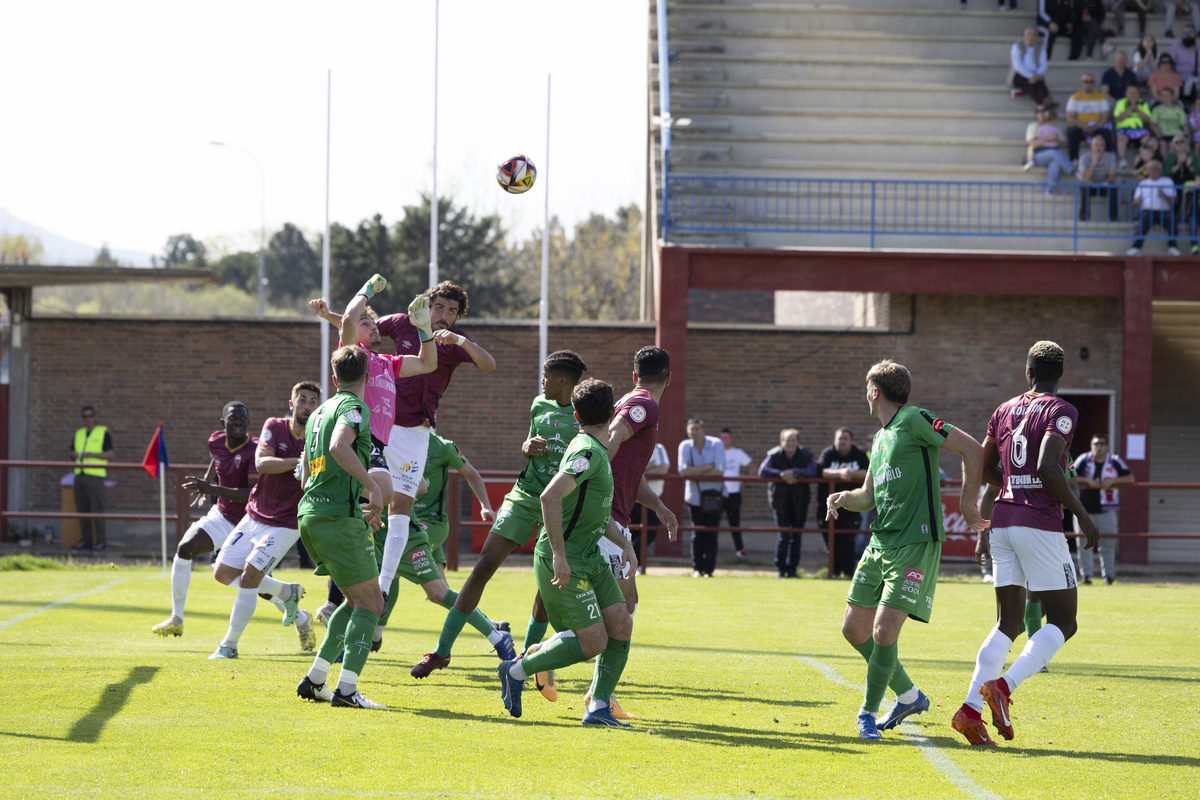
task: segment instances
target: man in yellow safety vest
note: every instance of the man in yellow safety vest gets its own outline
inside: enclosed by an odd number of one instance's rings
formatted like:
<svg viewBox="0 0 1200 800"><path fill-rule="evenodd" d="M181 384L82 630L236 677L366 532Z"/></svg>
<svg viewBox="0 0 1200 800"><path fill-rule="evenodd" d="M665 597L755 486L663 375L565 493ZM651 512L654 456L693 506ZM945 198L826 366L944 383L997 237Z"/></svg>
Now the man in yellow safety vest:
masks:
<svg viewBox="0 0 1200 800"><path fill-rule="evenodd" d="M83 427L79 428L75 433L72 445L74 460L82 466L75 467L74 486L74 498L78 513L104 514L104 501L106 470L104 466L114 455L112 440L107 427L96 424L96 414L93 406L84 406L82 410ZM82 518L80 522L80 540L73 549L100 552L106 550L105 520Z"/></svg>

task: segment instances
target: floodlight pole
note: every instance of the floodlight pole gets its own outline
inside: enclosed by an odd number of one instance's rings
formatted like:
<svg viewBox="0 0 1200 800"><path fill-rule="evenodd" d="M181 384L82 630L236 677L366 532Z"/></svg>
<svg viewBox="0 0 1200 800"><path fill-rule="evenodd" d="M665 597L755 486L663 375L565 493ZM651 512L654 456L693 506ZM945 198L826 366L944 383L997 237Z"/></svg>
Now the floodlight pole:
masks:
<svg viewBox="0 0 1200 800"><path fill-rule="evenodd" d="M438 61L440 4L435 0L434 63L433 107L433 154L431 199L429 281L431 287L437 285L439 277L438 268L438 239L439 213L437 187L437 155L438 133Z"/></svg>
<svg viewBox="0 0 1200 800"><path fill-rule="evenodd" d="M330 189L331 115L331 70L327 70L327 117L326 136L327 142L326 155L325 196L325 220L322 253L321 297L329 299L331 289L330 282L330 264L331 260L329 207ZM331 326L322 322L321 327L320 373L321 377L321 398L323 403L329 397L330 365L329 355L330 349L330 330Z"/></svg>
<svg viewBox="0 0 1200 800"><path fill-rule="evenodd" d="M541 370L548 354L548 286L549 240L550 233L549 218L548 168L550 145L551 75L547 74L546 130L546 140L542 171L542 189L544 196L544 212L541 271L540 279L541 299L539 306L539 360L536 366L538 391L541 391Z"/></svg>

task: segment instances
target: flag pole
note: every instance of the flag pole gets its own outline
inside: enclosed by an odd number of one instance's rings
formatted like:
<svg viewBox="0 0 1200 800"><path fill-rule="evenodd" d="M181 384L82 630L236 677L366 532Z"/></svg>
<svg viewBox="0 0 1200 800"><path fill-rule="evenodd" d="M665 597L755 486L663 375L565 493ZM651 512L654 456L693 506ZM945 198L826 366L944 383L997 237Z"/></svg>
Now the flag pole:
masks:
<svg viewBox="0 0 1200 800"><path fill-rule="evenodd" d="M161 545L162 547L162 566L164 573L167 571L167 535L166 512L165 487L165 469L160 465L159 469L160 501Z"/></svg>

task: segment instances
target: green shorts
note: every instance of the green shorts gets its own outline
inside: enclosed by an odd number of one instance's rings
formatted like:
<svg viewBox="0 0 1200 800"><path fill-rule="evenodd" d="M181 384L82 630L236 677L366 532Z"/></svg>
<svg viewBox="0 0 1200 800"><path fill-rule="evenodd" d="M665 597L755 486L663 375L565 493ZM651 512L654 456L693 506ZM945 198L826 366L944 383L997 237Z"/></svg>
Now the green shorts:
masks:
<svg viewBox="0 0 1200 800"><path fill-rule="evenodd" d="M378 578L379 570L376 555L377 548L369 526L362 518L320 515L303 515L298 519L300 535L306 549L317 566L314 574L328 574L339 587L351 586Z"/></svg>
<svg viewBox="0 0 1200 800"><path fill-rule="evenodd" d="M449 522L421 522L425 530L431 554L436 563L444 565L446 560L443 546L449 536Z"/></svg>
<svg viewBox="0 0 1200 800"><path fill-rule="evenodd" d="M942 546L940 542L928 542L895 548L882 549L871 546L866 548L853 576L851 587L846 599L847 603L872 609L880 604L907 612L910 618L928 623L932 612Z"/></svg>
<svg viewBox="0 0 1200 800"><path fill-rule="evenodd" d="M418 523L410 526L410 532L406 548L397 569L397 576L413 584L422 585L440 579L442 576L432 555L425 530L422 524Z"/></svg>
<svg viewBox="0 0 1200 800"><path fill-rule="evenodd" d="M602 610L616 604L624 604L625 600L607 559L600 558L584 565L571 564L572 573L568 587L560 589L552 583L554 575L551 558L535 554L534 571L540 594L546 609L550 624L558 631L572 630L577 631L603 621Z"/></svg>
<svg viewBox="0 0 1200 800"><path fill-rule="evenodd" d="M505 497L492 526L490 532L515 543L519 547L525 546L536 534L542 522L540 498L531 495L519 488L514 488Z"/></svg>

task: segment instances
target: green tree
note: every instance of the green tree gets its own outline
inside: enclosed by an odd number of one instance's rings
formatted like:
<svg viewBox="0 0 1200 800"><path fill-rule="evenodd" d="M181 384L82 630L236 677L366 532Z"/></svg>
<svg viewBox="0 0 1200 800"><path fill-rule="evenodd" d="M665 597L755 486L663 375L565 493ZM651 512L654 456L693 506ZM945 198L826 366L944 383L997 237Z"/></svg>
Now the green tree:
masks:
<svg viewBox="0 0 1200 800"><path fill-rule="evenodd" d="M100 267L115 267L120 266L117 260L112 256L106 243L104 243L98 252L90 265Z"/></svg>
<svg viewBox="0 0 1200 800"><path fill-rule="evenodd" d="M0 238L0 263L23 266L36 265L40 264L44 250L41 240L37 237L27 237L22 234L2 234Z"/></svg>
<svg viewBox="0 0 1200 800"><path fill-rule="evenodd" d="M163 267L185 267L204 268L206 264L206 249L203 243L199 242L188 233L173 235L169 237L163 251Z"/></svg>
<svg viewBox="0 0 1200 800"><path fill-rule="evenodd" d="M231 286L257 296L258 256L256 252L237 252L225 256L207 266L221 276L223 285Z"/></svg>
<svg viewBox="0 0 1200 800"><path fill-rule="evenodd" d="M270 301L278 305L294 305L298 301L305 301L320 294L321 274L320 259L301 230L290 222L271 237L265 255L265 272L268 279L268 293Z"/></svg>
<svg viewBox="0 0 1200 800"><path fill-rule="evenodd" d="M336 224L331 225L330 236L331 288L329 301L335 309L345 305L363 284L376 273L383 275L392 284L397 283L396 254L391 235L381 216L377 214L370 220L363 220L355 230ZM390 313L391 307L377 309L381 314Z"/></svg>

